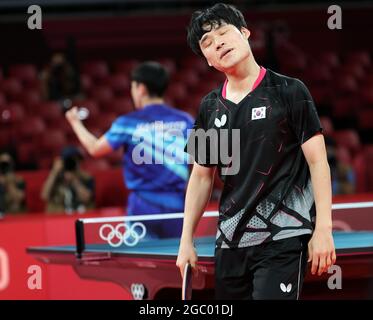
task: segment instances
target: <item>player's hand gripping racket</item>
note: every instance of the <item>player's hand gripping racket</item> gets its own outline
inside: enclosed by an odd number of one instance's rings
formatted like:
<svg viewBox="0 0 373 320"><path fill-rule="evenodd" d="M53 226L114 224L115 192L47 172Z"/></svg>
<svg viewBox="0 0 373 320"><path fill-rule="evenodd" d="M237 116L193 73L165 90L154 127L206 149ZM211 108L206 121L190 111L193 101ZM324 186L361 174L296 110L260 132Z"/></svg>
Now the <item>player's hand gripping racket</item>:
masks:
<svg viewBox="0 0 373 320"><path fill-rule="evenodd" d="M182 283L182 300L191 300L192 296L192 267L190 263L188 263L185 265L183 278Z"/></svg>

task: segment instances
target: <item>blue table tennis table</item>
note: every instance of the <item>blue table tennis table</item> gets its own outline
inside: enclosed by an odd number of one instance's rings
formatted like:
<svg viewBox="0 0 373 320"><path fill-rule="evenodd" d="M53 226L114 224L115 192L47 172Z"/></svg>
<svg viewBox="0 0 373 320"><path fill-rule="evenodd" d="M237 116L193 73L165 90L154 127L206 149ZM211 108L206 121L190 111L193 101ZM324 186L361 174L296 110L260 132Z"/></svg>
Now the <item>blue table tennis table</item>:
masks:
<svg viewBox="0 0 373 320"><path fill-rule="evenodd" d="M84 244L84 250L79 251L79 245L39 247L30 247L26 251L41 262L55 264L70 264L81 278L114 282L131 292L135 299L156 299L169 298L174 299L180 296L181 278L179 271L175 265L179 244L179 239L162 239L158 240L145 240L133 247L123 246L114 248L107 244ZM337 254L337 265L341 268L342 276L342 288L332 290L327 287L328 278L333 274L325 274L321 276L312 276L308 271L303 290L302 299L373 299L373 232L333 232ZM194 240L199 259L199 272L193 281L193 299L213 299L214 277L214 259L215 237L201 237Z"/></svg>

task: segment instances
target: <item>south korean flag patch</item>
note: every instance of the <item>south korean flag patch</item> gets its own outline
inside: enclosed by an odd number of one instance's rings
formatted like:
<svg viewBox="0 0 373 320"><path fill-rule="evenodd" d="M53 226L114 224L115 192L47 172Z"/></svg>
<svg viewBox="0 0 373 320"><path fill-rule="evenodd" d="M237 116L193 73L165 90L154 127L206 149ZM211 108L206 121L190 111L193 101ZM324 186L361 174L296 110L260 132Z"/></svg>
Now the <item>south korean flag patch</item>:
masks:
<svg viewBox="0 0 373 320"><path fill-rule="evenodd" d="M266 118L266 108L265 106L263 107L253 108L252 111L252 115L251 120L255 120L262 119Z"/></svg>

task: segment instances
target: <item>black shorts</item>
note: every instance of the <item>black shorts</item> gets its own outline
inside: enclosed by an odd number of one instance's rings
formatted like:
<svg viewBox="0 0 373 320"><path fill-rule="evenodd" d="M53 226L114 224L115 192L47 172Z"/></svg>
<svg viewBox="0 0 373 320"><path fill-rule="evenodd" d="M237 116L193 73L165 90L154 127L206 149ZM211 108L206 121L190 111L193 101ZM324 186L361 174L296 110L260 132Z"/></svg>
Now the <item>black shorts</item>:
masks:
<svg viewBox="0 0 373 320"><path fill-rule="evenodd" d="M255 246L242 248L228 249L217 248L215 251L215 293L216 299L253 300L268 300L273 299L280 300L284 299L291 300L299 299L306 271L308 254L307 256L308 243L310 235L289 238L270 242Z"/></svg>

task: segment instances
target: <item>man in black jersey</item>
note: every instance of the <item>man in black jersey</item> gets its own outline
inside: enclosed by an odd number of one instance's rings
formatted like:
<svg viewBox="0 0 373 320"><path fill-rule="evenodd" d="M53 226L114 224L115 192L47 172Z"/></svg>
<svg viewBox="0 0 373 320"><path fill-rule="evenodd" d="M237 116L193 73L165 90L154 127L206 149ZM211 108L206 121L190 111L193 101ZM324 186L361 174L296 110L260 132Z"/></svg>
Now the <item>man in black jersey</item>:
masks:
<svg viewBox="0 0 373 320"><path fill-rule="evenodd" d="M177 264L182 274L187 261L196 269L197 257L193 244L193 234L209 200L216 167L225 184L220 201L215 257L216 275L216 299L298 299L306 271L307 261L312 262L311 273L320 275L335 263L336 258L332 232L331 205L331 180L321 125L310 93L300 80L282 75L258 65L253 57L249 43L250 32L241 12L227 4L216 4L211 8L193 13L188 30L188 42L194 52L204 57L208 64L226 75L226 81L221 87L210 92L202 99L198 116L187 145L187 150L193 157L195 162L187 190L184 223ZM202 148L200 142L202 136L195 133L202 130L206 132L217 131L217 140L210 135L203 136L212 148ZM222 162L222 148L231 152L231 163ZM222 141L224 129L229 138ZM240 139L233 138L238 129ZM238 144L239 152L234 151Z"/></svg>

